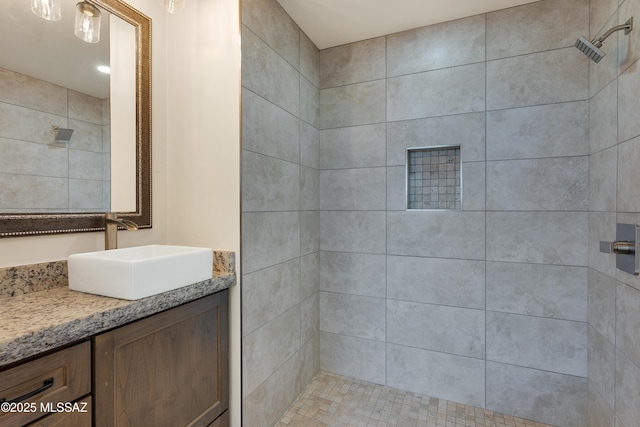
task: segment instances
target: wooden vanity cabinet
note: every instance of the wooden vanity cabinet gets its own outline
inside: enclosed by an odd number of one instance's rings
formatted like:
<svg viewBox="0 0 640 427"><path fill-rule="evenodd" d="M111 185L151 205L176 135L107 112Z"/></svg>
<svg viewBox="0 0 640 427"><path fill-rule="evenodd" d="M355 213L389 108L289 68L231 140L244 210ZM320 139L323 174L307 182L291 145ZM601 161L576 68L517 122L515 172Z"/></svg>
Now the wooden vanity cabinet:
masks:
<svg viewBox="0 0 640 427"><path fill-rule="evenodd" d="M93 394L95 427L129 426L142 427L212 426L228 427L228 291L225 290L131 323L94 337L94 379Z"/></svg>

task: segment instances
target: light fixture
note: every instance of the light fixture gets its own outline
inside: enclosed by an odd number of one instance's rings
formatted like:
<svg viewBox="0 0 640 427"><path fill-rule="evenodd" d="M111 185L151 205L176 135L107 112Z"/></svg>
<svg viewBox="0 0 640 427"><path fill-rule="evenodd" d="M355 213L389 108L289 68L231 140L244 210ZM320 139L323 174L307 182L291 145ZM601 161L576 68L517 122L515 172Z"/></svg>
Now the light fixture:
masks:
<svg viewBox="0 0 640 427"><path fill-rule="evenodd" d="M101 15L98 8L86 1L83 1L76 4L75 27L74 34L80 39L89 43L95 43L99 42L100 36L100 31Z"/></svg>
<svg viewBox="0 0 640 427"><path fill-rule="evenodd" d="M160 0L164 7L166 11L170 13L175 14L184 10L186 4L186 0Z"/></svg>
<svg viewBox="0 0 640 427"><path fill-rule="evenodd" d="M57 21L61 19L60 3L56 0L32 0L31 3L32 6L31 9L34 14L46 20Z"/></svg>

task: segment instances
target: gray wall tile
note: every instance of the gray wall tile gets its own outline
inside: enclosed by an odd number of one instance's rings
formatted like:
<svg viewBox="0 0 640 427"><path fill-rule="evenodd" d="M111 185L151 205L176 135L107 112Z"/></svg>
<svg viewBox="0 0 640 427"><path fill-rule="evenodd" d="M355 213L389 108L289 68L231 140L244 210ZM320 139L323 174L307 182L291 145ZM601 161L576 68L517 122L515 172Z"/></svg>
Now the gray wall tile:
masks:
<svg viewBox="0 0 640 427"><path fill-rule="evenodd" d="M462 191L461 195L462 205L462 210L468 211L477 210L485 211L486 205L486 166L485 162L470 162L462 164Z"/></svg>
<svg viewBox="0 0 640 427"><path fill-rule="evenodd" d="M320 295L320 309L323 314L320 320L320 331L379 341L385 341L385 300L381 298L376 298L326 292L322 291Z"/></svg>
<svg viewBox="0 0 640 427"><path fill-rule="evenodd" d="M614 81L608 85L594 96L590 99L589 105L590 153L594 153L615 145L618 141L617 136L617 82Z"/></svg>
<svg viewBox="0 0 640 427"><path fill-rule="evenodd" d="M381 211L322 211L320 215L320 249L328 251L338 251L372 253L383 254L385 251L386 213Z"/></svg>
<svg viewBox="0 0 640 427"><path fill-rule="evenodd" d="M317 87L319 87L320 81L320 73L319 69L320 53L318 49L304 32L300 31L300 71L311 83Z"/></svg>
<svg viewBox="0 0 640 427"><path fill-rule="evenodd" d="M306 211L317 211L320 206L320 172L316 169L308 168L310 167L300 166L300 178L299 182L300 190L300 209ZM295 183L282 182L282 186L294 186L297 184Z"/></svg>
<svg viewBox="0 0 640 427"><path fill-rule="evenodd" d="M300 223L300 254L305 255L318 251L320 248L320 213L317 211L304 211L299 213ZM291 240L295 238L295 236L291 236Z"/></svg>
<svg viewBox="0 0 640 427"><path fill-rule="evenodd" d="M42 111L61 116L67 116L67 89L62 87L9 70L3 67L0 71L0 102Z"/></svg>
<svg viewBox="0 0 640 427"><path fill-rule="evenodd" d="M484 259L484 245L485 241L484 224L485 216L484 212L458 212L454 211L440 212L435 211L427 212L391 212L387 213L388 228L387 235L387 253L391 255L410 255L430 257L473 259L480 260Z"/></svg>
<svg viewBox="0 0 640 427"><path fill-rule="evenodd" d="M519 55L571 46L575 43L576 34L586 34L588 30L589 16L589 0L557 0L555 1L541 1L528 4L521 7L508 8L487 14L487 59L493 59Z"/></svg>
<svg viewBox="0 0 640 427"><path fill-rule="evenodd" d="M568 375L559 374L497 363L487 361L487 409L498 411L537 421L570 427L582 427L586 425L587 419L587 379ZM522 390L529 390L525 395Z"/></svg>
<svg viewBox="0 0 640 427"><path fill-rule="evenodd" d="M69 193L70 181L65 178L52 178L32 176L24 176L0 173L0 188L2 188L2 198L0 198L0 209L14 209L18 206L23 212L25 208L29 210L36 209L51 209L51 208L63 210L68 209L69 205ZM25 188L29 188L29 192L24 191Z"/></svg>
<svg viewBox="0 0 640 427"><path fill-rule="evenodd" d="M616 183L618 159L617 158L617 150L614 146L589 156L589 206L592 211L616 211L616 199L617 183Z"/></svg>
<svg viewBox="0 0 640 427"><path fill-rule="evenodd" d="M576 212L487 212L487 260L582 266L587 265L587 232L588 214Z"/></svg>
<svg viewBox="0 0 640 427"><path fill-rule="evenodd" d="M300 138L300 131L299 120L295 116L243 87L242 92L242 133L243 149L293 162L297 162L300 156L299 142Z"/></svg>
<svg viewBox="0 0 640 427"><path fill-rule="evenodd" d="M300 382L300 358L298 352L281 366L265 381L247 396L243 396L242 409L242 425L245 427L271 427L280 419L283 414L295 400L301 391Z"/></svg>
<svg viewBox="0 0 640 427"><path fill-rule="evenodd" d="M320 337L320 369L346 376L379 384L386 384L385 365L385 343L358 338L321 332Z"/></svg>
<svg viewBox="0 0 640 427"><path fill-rule="evenodd" d="M6 174L33 175L43 175L51 177L68 177L69 163L69 158L68 149L63 147L53 148L48 145L37 143L30 143L13 139L0 138L0 152L2 152L2 156L0 156L0 171Z"/></svg>
<svg viewBox="0 0 640 427"><path fill-rule="evenodd" d="M483 359L485 351L484 345L485 339L485 312L481 310L399 301L388 299L387 304L387 342L429 350Z"/></svg>
<svg viewBox="0 0 640 427"><path fill-rule="evenodd" d="M386 168L370 168L327 170L320 171L320 208L324 210L384 210L386 206Z"/></svg>
<svg viewBox="0 0 640 427"><path fill-rule="evenodd" d="M246 151L242 154L243 181L242 186L242 207L245 212L260 211L288 211L300 209L300 165Z"/></svg>
<svg viewBox="0 0 640 427"><path fill-rule="evenodd" d="M247 396L268 378L283 364L296 353L300 346L300 305L297 306L268 323L259 329L244 337L242 341L243 349L243 397Z"/></svg>
<svg viewBox="0 0 640 427"><path fill-rule="evenodd" d="M304 122L300 122L300 164L315 169L319 169L320 153L320 131L316 128Z"/></svg>
<svg viewBox="0 0 640 427"><path fill-rule="evenodd" d="M587 156L574 157L487 162L487 210L552 210L579 211L588 209L588 188L589 160Z"/></svg>
<svg viewBox="0 0 640 427"><path fill-rule="evenodd" d="M295 115L299 114L299 74L294 67L280 56L261 40L250 30L243 26L242 33L242 86L248 89Z"/></svg>
<svg viewBox="0 0 640 427"><path fill-rule="evenodd" d="M387 385L398 388L430 396L438 396L444 399L484 408L485 380L485 361L476 359L391 344L387 344ZM417 371L421 375L416 375Z"/></svg>
<svg viewBox="0 0 640 427"><path fill-rule="evenodd" d="M565 374L586 377L587 373L587 323L491 312L487 312L486 322L487 326L486 336L487 360L511 364Z"/></svg>
<svg viewBox="0 0 640 427"><path fill-rule="evenodd" d="M388 123L387 166L406 165L406 149L411 148L444 145L461 145L462 162L485 161L485 114L481 112L423 119L393 122Z"/></svg>
<svg viewBox="0 0 640 427"><path fill-rule="evenodd" d="M299 65L299 31L298 27L276 0L245 0L242 4L242 23L248 27L269 46L297 69Z"/></svg>
<svg viewBox="0 0 640 427"><path fill-rule="evenodd" d="M616 346L634 363L640 366L640 291L622 283L618 283L616 291Z"/></svg>
<svg viewBox="0 0 640 427"><path fill-rule="evenodd" d="M70 119L75 119L98 125L102 125L102 100L89 95L71 90L68 90L67 96L68 106L68 115Z"/></svg>
<svg viewBox="0 0 640 427"><path fill-rule="evenodd" d="M242 281L243 291L242 312L243 336L247 335L288 310L300 302L300 287L301 281L300 262L298 258L257 272L243 275Z"/></svg>
<svg viewBox="0 0 640 427"><path fill-rule="evenodd" d="M393 34L387 36L387 75L390 77L485 61L485 16L479 15L470 17Z"/></svg>
<svg viewBox="0 0 640 427"><path fill-rule="evenodd" d="M640 137L638 137L618 145L618 163L617 210L625 212L640 212L640 201L637 195L637 190L640 183L640 171L637 165L637 161L640 157ZM640 93L640 88L639 90L634 93Z"/></svg>
<svg viewBox="0 0 640 427"><path fill-rule="evenodd" d="M349 294L384 298L386 294L386 259L384 255L378 255L322 251L319 256L322 267L320 271L320 289L324 291Z"/></svg>
<svg viewBox="0 0 640 427"><path fill-rule="evenodd" d="M66 128L68 123L68 118L25 108L4 103L0 103L0 137L47 144L51 142L52 136L52 130L51 126L58 126L62 128ZM20 124L20 126L10 126L10 124Z"/></svg>
<svg viewBox="0 0 640 427"><path fill-rule="evenodd" d="M322 169L334 169L381 166L385 164L386 123L360 126L320 130L320 165Z"/></svg>
<svg viewBox="0 0 640 427"><path fill-rule="evenodd" d="M588 294L587 277L588 271L586 267L573 267L512 263L487 262L486 286L487 298L487 310L544 317L586 322L588 315Z"/></svg>
<svg viewBox="0 0 640 427"><path fill-rule="evenodd" d="M385 121L385 80L374 81L320 90L320 125L321 129L379 123Z"/></svg>
<svg viewBox="0 0 640 427"><path fill-rule="evenodd" d="M390 211L392 210L403 211L407 208L407 174L406 167L402 166L397 166L395 167L387 167L387 190L386 209Z"/></svg>
<svg viewBox="0 0 640 427"><path fill-rule="evenodd" d="M615 426L614 415L613 409L607 404L601 396L592 386L589 380L588 397L588 414L587 427Z"/></svg>
<svg viewBox="0 0 640 427"><path fill-rule="evenodd" d="M552 104L493 111L487 113L487 160L499 160L588 155L589 151L589 104L586 100L556 104Z"/></svg>
<svg viewBox="0 0 640 427"><path fill-rule="evenodd" d="M259 213L246 213L242 214L243 242L243 273L249 273L300 256L300 220L298 212L263 212ZM271 248L265 251L264 248Z"/></svg>
<svg viewBox="0 0 640 427"><path fill-rule="evenodd" d="M485 64L468 65L391 78L387 79L387 121L395 121L482 111L485 107Z"/></svg>
<svg viewBox="0 0 640 427"><path fill-rule="evenodd" d="M622 351L617 351L616 356L616 401L616 414L626 426L630 426L637 425L637 421L640 420L640 407L638 404L638 397L640 394L640 368L627 358Z"/></svg>
<svg viewBox="0 0 640 427"><path fill-rule="evenodd" d="M300 322L301 324L300 347L301 347L315 336L317 336L319 329L319 321L320 317L319 304L319 293L316 293L311 296L301 301L300 306L301 318Z"/></svg>
<svg viewBox="0 0 640 427"><path fill-rule="evenodd" d="M574 46L567 48L491 61L487 62L486 68L487 76L487 109L491 110L570 101L577 101L587 99L589 86L588 77L588 58L584 55L576 55Z"/></svg>
<svg viewBox="0 0 640 427"><path fill-rule="evenodd" d="M310 81L303 77L300 77L300 118L306 122L316 127L319 125L319 89L310 82Z"/></svg>
<svg viewBox="0 0 640 427"><path fill-rule="evenodd" d="M484 308L485 300L485 261L475 261L452 259L387 256L387 297L393 299L480 309Z"/></svg>
<svg viewBox="0 0 640 427"><path fill-rule="evenodd" d="M301 264L301 298L304 299L318 292L320 287L320 252L315 252L308 255L302 256L300 260Z"/></svg>
<svg viewBox="0 0 640 427"><path fill-rule="evenodd" d="M615 360L616 350L615 345L610 342L593 327L590 325L589 330L588 373L589 385L610 408L615 408Z"/></svg>
<svg viewBox="0 0 640 427"><path fill-rule="evenodd" d="M589 295L589 324L592 326L610 342L615 342L616 293L616 280L590 268L588 277Z"/></svg>
<svg viewBox="0 0 640 427"><path fill-rule="evenodd" d="M319 332L316 332L312 338L304 344L300 351L301 365L301 371L300 375L301 383L301 390L304 390L317 374L320 368L320 343Z"/></svg>
<svg viewBox="0 0 640 427"><path fill-rule="evenodd" d="M330 48L320 51L320 89L382 79L385 78L385 36L366 40Z"/></svg>

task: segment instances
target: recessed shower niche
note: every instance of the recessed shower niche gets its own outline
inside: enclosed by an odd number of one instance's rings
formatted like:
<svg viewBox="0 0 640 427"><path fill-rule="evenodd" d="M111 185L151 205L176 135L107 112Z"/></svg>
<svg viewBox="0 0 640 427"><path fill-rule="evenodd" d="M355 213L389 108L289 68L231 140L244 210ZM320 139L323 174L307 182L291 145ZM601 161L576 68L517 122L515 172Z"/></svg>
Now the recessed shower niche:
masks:
<svg viewBox="0 0 640 427"><path fill-rule="evenodd" d="M407 181L406 190L407 210L461 210L461 146L434 146L429 147L411 148L407 149L406 173Z"/></svg>

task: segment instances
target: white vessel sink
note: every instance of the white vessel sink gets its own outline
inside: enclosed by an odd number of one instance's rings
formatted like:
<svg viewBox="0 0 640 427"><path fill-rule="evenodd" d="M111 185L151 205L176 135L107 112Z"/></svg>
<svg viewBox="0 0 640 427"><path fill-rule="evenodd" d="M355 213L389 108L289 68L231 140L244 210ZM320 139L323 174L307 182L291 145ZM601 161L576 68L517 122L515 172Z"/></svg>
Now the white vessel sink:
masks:
<svg viewBox="0 0 640 427"><path fill-rule="evenodd" d="M213 262L213 251L207 248L161 245L144 246L69 255L68 262L69 288L73 290L122 299L134 300L154 295L212 278Z"/></svg>

